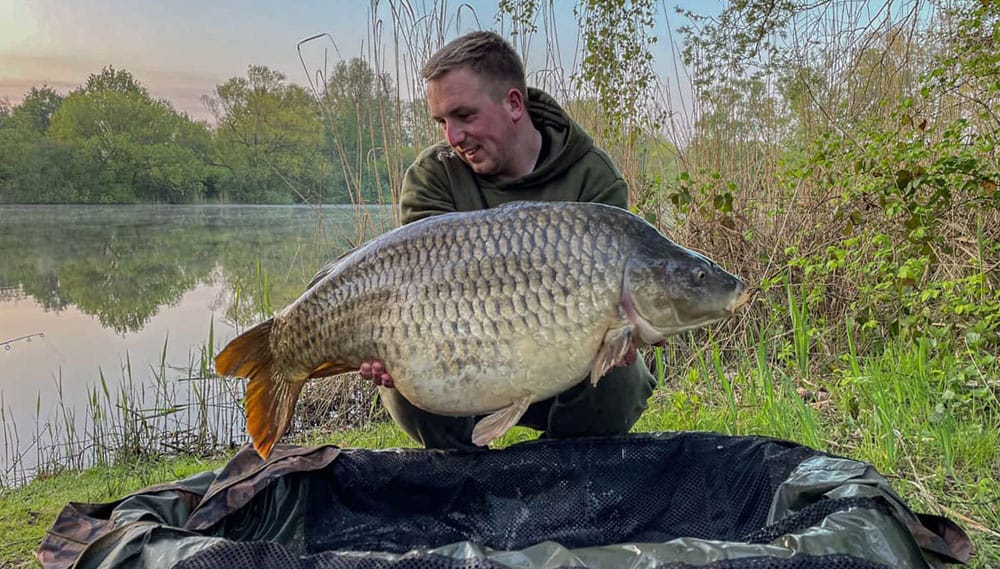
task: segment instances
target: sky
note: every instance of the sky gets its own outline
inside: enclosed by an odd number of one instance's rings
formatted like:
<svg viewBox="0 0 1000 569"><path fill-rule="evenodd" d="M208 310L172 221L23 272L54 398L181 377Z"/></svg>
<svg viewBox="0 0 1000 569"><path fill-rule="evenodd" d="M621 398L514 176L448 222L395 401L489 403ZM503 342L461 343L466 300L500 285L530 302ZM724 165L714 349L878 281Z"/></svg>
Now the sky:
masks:
<svg viewBox="0 0 1000 569"><path fill-rule="evenodd" d="M166 99L198 120L211 118L201 98L231 77L244 75L249 65L264 65L284 73L290 82L306 85L308 79L296 50L297 42L313 35L327 33L333 38L343 58L362 55L371 29L373 4L377 15L387 20L390 5L403 6L399 0L296 0L292 2L216 0L156 2L147 0L0 0L0 97L15 105L32 86L48 85L63 94L85 83L87 76L109 65L130 71L155 97ZM471 0L460 2L441 0L410 0L404 4L419 14L438 10L448 15L447 40L472 29L496 29L497 0ZM663 2L657 20L657 71L665 76L675 75L666 39L667 25L674 29L681 23L673 11L676 0ZM578 25L573 14L574 1L555 0L556 30L563 41L576 42ZM307 43L306 56L308 68L322 67L322 42ZM688 0L679 3L704 9L718 9L719 2ZM545 64L528 60L528 69Z"/></svg>

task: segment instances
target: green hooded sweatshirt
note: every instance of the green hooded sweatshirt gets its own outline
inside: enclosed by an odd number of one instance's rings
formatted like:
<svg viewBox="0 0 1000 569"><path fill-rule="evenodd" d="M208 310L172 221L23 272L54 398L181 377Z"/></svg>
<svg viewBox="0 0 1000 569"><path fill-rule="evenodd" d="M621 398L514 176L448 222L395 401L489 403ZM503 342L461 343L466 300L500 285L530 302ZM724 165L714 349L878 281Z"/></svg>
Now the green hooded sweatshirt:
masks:
<svg viewBox="0 0 1000 569"><path fill-rule="evenodd" d="M401 221L405 224L440 213L488 209L514 200L596 202L627 208L627 186L621 174L605 152L594 146L593 140L576 122L572 120L553 98L541 90L528 88L528 112L534 126L542 134L542 146L535 170L526 176L514 180L498 181L491 177L478 175L452 151L447 142L443 141L424 150L405 173L400 197Z"/></svg>
<svg viewBox="0 0 1000 569"><path fill-rule="evenodd" d="M595 147L592 138L548 95L538 89L528 89L528 111L534 126L542 134L542 146L535 171L521 178L504 182L477 175L443 142L426 149L406 172L401 191L400 204L403 224L442 213L492 208L514 200L596 202L626 208L628 192L625 181L606 153ZM585 381L548 401L536 403L544 417L536 424L523 417L521 423L545 431L546 436L557 438L622 434L628 432L645 409L656 383L640 354L632 364L611 369L595 388ZM394 418L410 436L428 448L458 448L471 446L470 438L475 419L437 416L416 408L395 391L386 391L381 398Z"/></svg>

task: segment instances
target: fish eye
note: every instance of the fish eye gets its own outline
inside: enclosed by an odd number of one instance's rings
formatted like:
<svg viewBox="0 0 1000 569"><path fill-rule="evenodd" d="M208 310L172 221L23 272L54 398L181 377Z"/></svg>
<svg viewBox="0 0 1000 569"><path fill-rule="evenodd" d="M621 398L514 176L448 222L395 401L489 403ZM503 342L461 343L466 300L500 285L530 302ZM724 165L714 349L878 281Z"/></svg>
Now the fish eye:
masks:
<svg viewBox="0 0 1000 569"><path fill-rule="evenodd" d="M706 271L703 269L698 269L696 273L696 278L699 280L704 280L706 277Z"/></svg>

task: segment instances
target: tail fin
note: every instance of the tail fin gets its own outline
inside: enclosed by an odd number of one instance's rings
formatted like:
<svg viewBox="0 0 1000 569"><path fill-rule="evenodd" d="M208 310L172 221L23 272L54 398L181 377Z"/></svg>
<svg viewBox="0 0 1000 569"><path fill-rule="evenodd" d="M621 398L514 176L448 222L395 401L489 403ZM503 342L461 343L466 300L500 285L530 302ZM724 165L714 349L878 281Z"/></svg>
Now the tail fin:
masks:
<svg viewBox="0 0 1000 569"><path fill-rule="evenodd" d="M249 378L246 407L247 427L255 449L262 458L266 459L275 443L287 430L290 424L297 399L304 383L304 378L297 381L285 377L274 370L274 361L270 346L270 335L274 319L269 319L248 330L230 342L216 357L215 361L217 374Z"/></svg>

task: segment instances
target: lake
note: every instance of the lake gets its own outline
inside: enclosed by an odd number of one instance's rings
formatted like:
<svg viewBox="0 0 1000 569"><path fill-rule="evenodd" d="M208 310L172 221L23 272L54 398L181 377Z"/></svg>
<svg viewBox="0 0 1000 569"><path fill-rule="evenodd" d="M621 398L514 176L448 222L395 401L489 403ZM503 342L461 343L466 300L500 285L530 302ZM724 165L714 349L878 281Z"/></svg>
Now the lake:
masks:
<svg viewBox="0 0 1000 569"><path fill-rule="evenodd" d="M0 206L0 414L4 447L0 483L30 477L36 467L64 455L79 455L86 447L89 434L105 435L115 444L150 444L141 440L155 422L183 438L190 423L212 421L213 442L240 444L245 440L242 417L232 403L242 386L205 382L203 364L240 330L265 318L269 309L277 310L299 295L318 269L359 242L359 235L370 238L392 225L390 207L206 206ZM113 433L102 433L101 421L118 426ZM181 449L185 440L173 441Z"/></svg>

